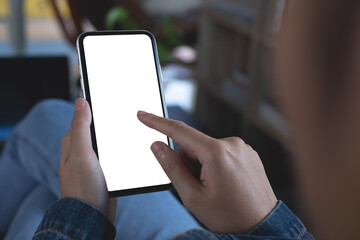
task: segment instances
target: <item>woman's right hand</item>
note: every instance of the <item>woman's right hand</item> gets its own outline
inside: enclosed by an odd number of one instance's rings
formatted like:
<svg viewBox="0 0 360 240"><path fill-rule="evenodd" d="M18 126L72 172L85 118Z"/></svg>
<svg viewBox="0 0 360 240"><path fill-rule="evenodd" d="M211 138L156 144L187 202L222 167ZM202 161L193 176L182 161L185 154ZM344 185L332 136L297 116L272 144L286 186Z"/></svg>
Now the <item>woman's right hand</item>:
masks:
<svg viewBox="0 0 360 240"><path fill-rule="evenodd" d="M179 154L175 153L171 148L164 143L160 142L153 143L151 147L152 151L177 191L185 206L203 223L211 230L218 233L246 233L260 223L272 210L277 205L277 200L269 182L258 154L240 138L234 137L222 139L214 139L188 126L182 122L156 116L152 114L139 111L138 116L139 120L146 125L168 136L180 144Z"/></svg>

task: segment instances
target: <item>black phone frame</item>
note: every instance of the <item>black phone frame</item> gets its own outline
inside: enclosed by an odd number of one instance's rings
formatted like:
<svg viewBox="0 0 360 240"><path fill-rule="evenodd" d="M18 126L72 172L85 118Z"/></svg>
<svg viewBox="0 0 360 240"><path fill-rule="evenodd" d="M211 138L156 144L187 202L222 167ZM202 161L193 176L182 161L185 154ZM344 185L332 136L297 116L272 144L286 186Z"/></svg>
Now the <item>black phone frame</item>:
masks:
<svg viewBox="0 0 360 240"><path fill-rule="evenodd" d="M144 30L117 30L115 31L91 31L80 34L77 40L77 51L79 59L79 65L81 76L81 87L83 92L83 96L88 102L90 106L92 113L92 108L90 91L89 87L87 71L83 41L88 36L111 35L125 35L144 34L148 36L151 40L152 44L156 70L162 106L163 114L164 117L168 118L168 115L161 83L162 79L161 71L159 61L157 48L156 41L155 37L148 31ZM172 188L172 184L171 183L167 184L158 185L135 188L112 191L108 191L110 197L117 197L138 194L145 193L168 190ZM92 115L92 120L90 128L91 132L92 144L94 151L98 158L98 151L97 147L96 134L94 124L93 113ZM172 138L167 137L168 141L168 145L174 150Z"/></svg>

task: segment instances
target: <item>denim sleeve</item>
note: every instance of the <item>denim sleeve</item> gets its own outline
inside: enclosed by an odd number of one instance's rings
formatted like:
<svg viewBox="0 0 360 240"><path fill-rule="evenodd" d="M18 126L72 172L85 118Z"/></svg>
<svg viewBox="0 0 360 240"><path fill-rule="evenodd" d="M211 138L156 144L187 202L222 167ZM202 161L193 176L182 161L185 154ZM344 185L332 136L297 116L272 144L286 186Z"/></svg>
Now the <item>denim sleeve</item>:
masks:
<svg viewBox="0 0 360 240"><path fill-rule="evenodd" d="M291 211L283 202L279 201L276 206L264 220L247 234L216 234L206 230L193 230L189 231L185 234L175 239L178 240L198 240L202 239L215 240L243 240L278 239L291 239L314 240L313 236L307 231L304 225Z"/></svg>
<svg viewBox="0 0 360 240"><path fill-rule="evenodd" d="M69 240L75 239L79 240L84 239L114 239L116 232L115 228L105 215L100 210L84 201L71 198L62 198L51 205L45 213L42 221L38 227L32 240L46 240L50 239L57 240Z"/></svg>

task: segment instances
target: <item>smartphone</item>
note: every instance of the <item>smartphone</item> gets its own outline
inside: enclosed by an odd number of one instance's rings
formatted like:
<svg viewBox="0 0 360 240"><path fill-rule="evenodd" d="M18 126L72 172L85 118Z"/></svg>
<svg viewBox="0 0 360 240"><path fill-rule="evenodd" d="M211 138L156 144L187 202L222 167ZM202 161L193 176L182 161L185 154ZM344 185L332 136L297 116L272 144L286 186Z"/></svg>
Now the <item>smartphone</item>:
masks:
<svg viewBox="0 0 360 240"><path fill-rule="evenodd" d="M137 31L98 31L82 33L78 38L77 45L81 78L81 85L84 97L90 104L92 115L91 135L94 150L97 155L105 177L110 197L113 197L171 189L171 182L150 150L151 144L155 141L163 141L173 148L172 140L166 136L142 124L137 118L137 110L143 110L164 117L168 117L162 89L161 72L158 57L155 37L148 31L139 30Z"/></svg>

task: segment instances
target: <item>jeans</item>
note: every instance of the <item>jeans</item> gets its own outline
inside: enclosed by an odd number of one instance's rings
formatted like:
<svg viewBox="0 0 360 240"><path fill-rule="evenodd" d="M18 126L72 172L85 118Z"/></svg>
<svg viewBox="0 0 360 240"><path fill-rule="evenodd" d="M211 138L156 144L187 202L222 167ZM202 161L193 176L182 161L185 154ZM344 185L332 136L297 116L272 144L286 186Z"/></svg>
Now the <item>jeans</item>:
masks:
<svg viewBox="0 0 360 240"><path fill-rule="evenodd" d="M45 212L50 204L61 197L59 178L59 163L61 148L61 140L70 127L74 109L73 104L60 100L45 100L35 106L23 120L17 125L5 147L0 159L0 189L2 193L0 197L0 232L6 232L5 239L31 239ZM116 239L168 239L180 233L196 228L201 228L197 222L169 191L129 196L119 198L115 222L117 232Z"/></svg>

